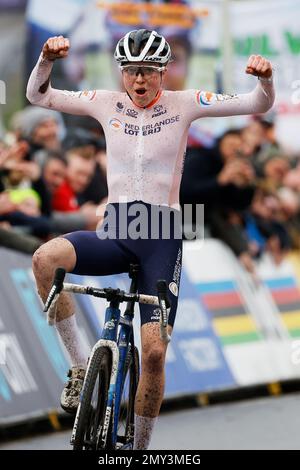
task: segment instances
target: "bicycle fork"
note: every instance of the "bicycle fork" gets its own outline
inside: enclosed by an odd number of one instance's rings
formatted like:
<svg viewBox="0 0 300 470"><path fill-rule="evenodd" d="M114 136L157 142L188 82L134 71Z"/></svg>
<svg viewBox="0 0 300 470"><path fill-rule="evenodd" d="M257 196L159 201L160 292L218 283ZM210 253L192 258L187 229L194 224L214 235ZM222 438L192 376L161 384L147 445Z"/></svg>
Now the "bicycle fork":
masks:
<svg viewBox="0 0 300 470"><path fill-rule="evenodd" d="M115 392L114 410L112 422L112 442L114 449L117 443L117 438L119 417L121 405L122 395L122 391L124 386L125 374L126 374L125 365L129 350L129 342L132 335L132 321L130 317L126 316L120 319L121 328L120 331L118 343L119 356L119 360L117 378L116 388Z"/></svg>
<svg viewBox="0 0 300 470"><path fill-rule="evenodd" d="M105 448L107 439L108 432L110 424L112 417L112 411L114 407L115 396L116 392L116 383L118 371L119 357L119 351L116 342L109 340L99 340L100 345L110 349L112 356L112 367L109 387L108 392L107 404L103 426L103 428L98 430L99 436L101 432L101 439L100 443L102 448Z"/></svg>

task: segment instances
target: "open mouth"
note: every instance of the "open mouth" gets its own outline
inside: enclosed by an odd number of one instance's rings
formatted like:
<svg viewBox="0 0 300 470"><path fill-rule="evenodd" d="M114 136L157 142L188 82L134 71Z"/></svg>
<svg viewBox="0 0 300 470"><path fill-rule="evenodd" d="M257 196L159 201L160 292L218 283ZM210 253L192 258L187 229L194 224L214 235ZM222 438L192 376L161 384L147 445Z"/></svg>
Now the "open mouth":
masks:
<svg viewBox="0 0 300 470"><path fill-rule="evenodd" d="M141 96L145 94L146 93L146 89L142 88L140 89L135 90L136 93Z"/></svg>

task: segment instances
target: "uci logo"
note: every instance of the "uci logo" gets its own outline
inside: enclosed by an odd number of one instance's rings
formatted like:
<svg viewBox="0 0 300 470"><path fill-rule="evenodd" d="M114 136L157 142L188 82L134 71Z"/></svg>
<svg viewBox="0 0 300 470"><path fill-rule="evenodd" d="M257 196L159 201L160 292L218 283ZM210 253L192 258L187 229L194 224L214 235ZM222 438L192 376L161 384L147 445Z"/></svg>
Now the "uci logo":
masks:
<svg viewBox="0 0 300 470"><path fill-rule="evenodd" d="M120 120L116 119L112 119L109 121L109 125L112 130L117 131L121 130L123 126L122 122Z"/></svg>

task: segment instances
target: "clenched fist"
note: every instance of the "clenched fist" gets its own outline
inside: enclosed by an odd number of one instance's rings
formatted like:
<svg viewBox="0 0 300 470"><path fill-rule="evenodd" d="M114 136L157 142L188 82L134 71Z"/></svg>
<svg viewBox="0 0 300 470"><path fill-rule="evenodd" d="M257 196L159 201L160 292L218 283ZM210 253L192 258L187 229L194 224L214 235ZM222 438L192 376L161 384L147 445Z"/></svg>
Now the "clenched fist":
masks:
<svg viewBox="0 0 300 470"><path fill-rule="evenodd" d="M48 59L49 60L54 60L63 58L67 57L70 46L70 44L69 39L65 38L62 36L54 36L56 37L49 38L44 45L42 50L43 56L43 57Z"/></svg>
<svg viewBox="0 0 300 470"><path fill-rule="evenodd" d="M246 73L259 77L264 78L270 78L272 75L272 67L271 63L260 55L251 55L248 60L248 62L246 68Z"/></svg>

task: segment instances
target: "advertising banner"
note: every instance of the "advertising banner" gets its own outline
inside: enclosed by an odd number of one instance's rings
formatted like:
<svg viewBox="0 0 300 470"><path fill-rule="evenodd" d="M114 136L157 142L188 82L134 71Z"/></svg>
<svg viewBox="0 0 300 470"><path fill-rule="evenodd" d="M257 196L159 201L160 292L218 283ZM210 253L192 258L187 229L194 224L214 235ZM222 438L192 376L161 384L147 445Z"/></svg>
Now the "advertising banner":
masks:
<svg viewBox="0 0 300 470"><path fill-rule="evenodd" d="M300 0L281 0L260 2L251 0L252 1L231 2L231 9L230 24L233 41L234 67L233 71L234 75L233 87L241 92L250 90L252 85L244 72L245 64L250 54L260 54L272 61L275 69L274 73L277 97L275 105L277 134L280 141L288 151L296 152L300 150L300 144L298 128L300 113L300 47L299 32Z"/></svg>
<svg viewBox="0 0 300 470"><path fill-rule="evenodd" d="M300 9L300 0L269 0L262 2L251 0L228 2L228 17L226 21L224 2L217 0L208 2L197 0L158 0L150 2L135 0L127 1L99 0L56 0L48 1L30 0L27 9L27 38L26 79L36 62L44 41L52 35L65 34L71 39L71 49L68 59L56 65L55 70L60 79L59 83L70 89L115 89L121 86L117 69L111 56L118 39L130 30L140 28L155 29L165 35L171 45L175 61L170 65L165 87L172 90L191 88L223 93L225 68L223 58L231 61L231 89L226 93L237 93L248 92L255 87L256 79L245 74L245 66L250 54L260 54L271 60L274 65L277 96L275 106L268 118L273 119L276 112L277 138L288 151L295 152L300 150L297 127L300 110L299 59L300 52L298 28ZM189 141L191 145L213 145L215 134L219 134L231 125L241 126L247 122L247 117L240 119L228 118L198 121L192 125ZM228 42L232 44L230 54L223 49Z"/></svg>
<svg viewBox="0 0 300 470"><path fill-rule="evenodd" d="M262 258L257 267L261 282L257 284L243 271L235 257L226 246L216 240L209 239L204 242L185 242L178 309L171 342L168 348L166 362L166 381L165 398L221 391L300 378L300 263L297 256L293 255L279 266L275 266L269 258ZM60 410L59 399L69 366L67 354L54 328L48 326L36 290L31 269L30 257L8 250L0 249L1 273L0 292L1 300L0 323L0 425L4 426L31 418L45 417L52 410ZM87 355L100 336L104 321L106 301L88 296L76 295L77 319ZM128 291L130 282L128 275L95 277L69 275L69 281L99 287L116 287ZM135 342L140 350L140 317L137 305L134 322Z"/></svg>
<svg viewBox="0 0 300 470"><path fill-rule="evenodd" d="M0 0L0 10L9 10L25 8L26 4L27 4L27 0Z"/></svg>
<svg viewBox="0 0 300 470"><path fill-rule="evenodd" d="M63 34L69 38L71 46L68 58L55 64L52 82L54 86L71 90L104 89L118 89L122 86L120 73L113 58L113 52L118 40L130 30L141 28L153 29L165 35L171 46L174 62L169 64L169 70L165 82L165 89L176 90L191 88L214 90L218 87L218 72L216 68L221 30L220 24L221 14L219 1L177 0L157 0L152 2L136 0L125 1L102 0L58 0L48 1L30 0L27 9L27 31L26 78L28 78L38 58L44 42L51 36ZM211 132L203 123L203 132L198 125L193 125L192 140L195 144L204 143L211 146L213 140Z"/></svg>
<svg viewBox="0 0 300 470"><path fill-rule="evenodd" d="M229 248L217 240L207 239L203 245L193 243L193 250L186 249L183 262L186 270L190 273L191 279L198 292L200 298L210 315L212 325L222 345L222 350L227 364L234 378L236 386L247 386L300 377L300 369L299 362L293 360L294 349L299 332L299 326L300 316L298 306L300 297L298 273L290 260L285 260L280 266L276 266L269 257L265 257L258 263L257 270L261 280L258 284L246 273L242 269L238 261Z"/></svg>
<svg viewBox="0 0 300 470"><path fill-rule="evenodd" d="M199 300L199 295L193 284L189 279L188 271L183 270L180 289L180 295L172 339L167 351L166 368L166 381L165 398L196 393L201 391L221 389L235 385L232 375L225 361L220 341L213 328L208 313ZM93 331L97 331L99 336L104 323L104 315L107 304L105 300L86 296L80 296L79 302ZM107 287L118 288L129 291L129 280L127 275L116 275L114 276L104 276L91 278L87 276L72 276L72 282L77 283L82 283L86 285L91 285L101 288ZM140 317L138 305L136 306L134 322L134 329L135 341L140 351Z"/></svg>
<svg viewBox="0 0 300 470"><path fill-rule="evenodd" d="M0 267L1 274L0 289L1 306L0 317L0 342L1 346L0 377L0 425L3 425L24 420L30 417L35 418L44 416L52 410L60 410L59 400L63 385L66 381L69 367L69 360L54 327L47 326L45 315L42 311L42 305L37 295L32 273L30 257L8 250L0 249L1 262ZM87 349L89 351L94 339L83 316L79 312L77 319Z"/></svg>

